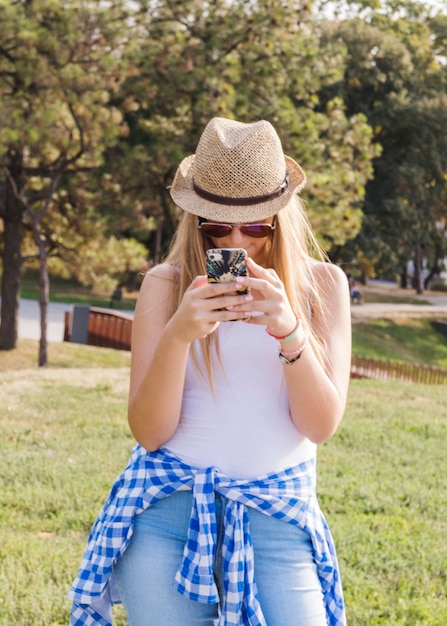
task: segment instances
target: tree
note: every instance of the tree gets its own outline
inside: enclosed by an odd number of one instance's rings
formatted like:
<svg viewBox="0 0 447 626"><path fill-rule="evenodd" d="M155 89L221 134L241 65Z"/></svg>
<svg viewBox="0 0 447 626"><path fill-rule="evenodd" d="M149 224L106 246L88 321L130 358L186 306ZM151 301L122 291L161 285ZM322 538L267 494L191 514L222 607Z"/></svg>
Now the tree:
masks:
<svg viewBox="0 0 447 626"><path fill-rule="evenodd" d="M325 38L308 2L275 0L206 2L201 0L162 0L104 3L83 1L21 0L10 5L0 0L6 18L0 22L0 113L7 122L0 130L0 166L4 174L4 272L0 348L14 347L11 337L16 319L24 236L32 232L40 254L42 306L46 304L48 283L46 263L69 266L86 280L95 280L93 265L98 255L88 254L88 248L106 252L105 238L113 237L124 245L126 238L135 238L153 251L151 259L157 263L168 246L179 217L166 190L182 157L193 152L201 129L212 116L221 115L248 121L269 118L280 131L286 151L302 163L310 178L305 197L311 200L309 215L328 248L340 245L359 230L362 216L361 206L365 185L371 174L371 159L376 153L364 114L349 114L339 94L322 100L321 93L340 81L345 49L339 41ZM90 264L89 277L75 255L80 249ZM7 313L13 311L9 325Z"/></svg>
<svg viewBox="0 0 447 626"><path fill-rule="evenodd" d="M377 154L371 143L371 132L363 115L346 116L343 101L336 98L322 105L318 98L321 87L339 80L343 49L335 42L324 42L310 3L263 0L251 3L241 0L217 2L160 0L150 4L141 1L133 42L132 68L115 101L122 110L131 133L112 152L125 158L119 162L124 177L114 169L114 177L128 192L130 170L133 187L128 197L141 198L144 189L147 200L141 210L155 217L158 227L153 235L163 246L152 245L156 261L171 239L178 217L169 200L166 190L182 157L193 152L200 133L209 119L216 115L235 117L243 121L265 118L277 125L283 140L284 149L301 162L309 174L309 185L304 195L311 200L309 216L329 248L355 235L360 227L362 213L360 207L366 182L372 174L371 159Z"/></svg>
<svg viewBox="0 0 447 626"><path fill-rule="evenodd" d="M5 177L5 202L1 214L4 224L2 299L0 334L0 349L14 349L17 339L17 316L20 291L21 247L24 226L30 226L39 252L40 274L41 341L39 348L39 365L47 362L46 333L46 310L48 299L47 255L54 242L43 224L56 207L55 194L63 176L75 176L78 172L98 167L105 148L117 140L122 125L120 113L108 104L110 94L118 85L124 70L122 48L127 42L119 32L126 14L118 2L106 7L92 2L66 1L61 4L52 0L18 1L13 3L1 2L2 15L0 23L0 115L2 119L0 130L0 167Z"/></svg>
<svg viewBox="0 0 447 626"><path fill-rule="evenodd" d="M347 47L348 53L343 81L335 90L344 100L349 114L364 113L374 131L374 138L382 147L382 155L374 160L374 176L367 186L363 208L365 215L359 235L344 248L345 259L361 253L374 262L383 273L401 273L403 280L408 260L424 251L424 256L432 256L430 250L433 245L439 250L439 236L438 217L434 209L444 188L447 165L445 146L441 145L445 127L445 112L446 74L440 55L445 53L440 22L426 13L424 7L409 3L381 5L381 12L375 12L373 2L364 2L367 8L363 18L343 20L331 28L331 36L342 40ZM422 291L421 280L417 280L417 290ZM335 97L332 90L326 97Z"/></svg>

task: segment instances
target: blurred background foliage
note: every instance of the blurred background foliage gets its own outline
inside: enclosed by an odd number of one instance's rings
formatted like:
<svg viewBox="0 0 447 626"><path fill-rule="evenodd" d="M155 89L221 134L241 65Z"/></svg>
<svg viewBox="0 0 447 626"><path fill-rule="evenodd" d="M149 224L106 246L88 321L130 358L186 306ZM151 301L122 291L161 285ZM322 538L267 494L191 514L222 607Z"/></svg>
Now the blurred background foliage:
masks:
<svg viewBox="0 0 447 626"><path fill-rule="evenodd" d="M70 277L97 291L110 290L115 283L136 286L138 274L161 260L168 249L179 215L167 191L180 159L193 152L204 125L214 116L232 117L247 122L262 118L272 121L281 137L285 151L301 163L308 176L308 184L303 193L310 219L333 262L355 268L364 279L376 274L398 276L405 285L408 259L424 257L430 274L439 273L446 250L447 156L447 14L426 3L389 0L364 0L357 2L258 0L120 0L96 2L87 0L0 0L0 198L2 270L2 320L0 346L4 346L8 322L19 298L21 277L26 267L38 268L43 302L51 276Z"/></svg>

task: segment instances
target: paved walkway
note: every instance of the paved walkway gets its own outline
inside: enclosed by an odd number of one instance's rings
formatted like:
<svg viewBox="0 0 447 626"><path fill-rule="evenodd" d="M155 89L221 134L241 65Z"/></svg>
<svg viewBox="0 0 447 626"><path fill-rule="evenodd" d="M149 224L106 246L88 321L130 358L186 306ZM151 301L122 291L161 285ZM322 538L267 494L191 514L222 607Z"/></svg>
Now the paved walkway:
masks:
<svg viewBox="0 0 447 626"><path fill-rule="evenodd" d="M421 295L414 294L414 292L395 289L391 289L370 288L366 287L363 292L372 292L405 297L424 302L430 302L430 304L414 304L384 303L376 302L351 305L352 318L354 323L363 319L374 318L393 318L405 316L410 317L434 317L447 318L447 293L437 292L428 292Z"/></svg>
<svg viewBox="0 0 447 626"><path fill-rule="evenodd" d="M20 299L18 332L19 338L40 339L40 319L39 302L32 300ZM61 303L49 303L48 310L48 322L47 337L48 341L57 342L62 342L64 334L64 321L65 311L72 311L73 305Z"/></svg>
<svg viewBox="0 0 447 626"><path fill-rule="evenodd" d="M447 318L447 305L417 305L403 304L381 303L368 303L359 305L355 304L351 306L352 319L354 323L363 320L361 319L382 318L411 317L434 317Z"/></svg>

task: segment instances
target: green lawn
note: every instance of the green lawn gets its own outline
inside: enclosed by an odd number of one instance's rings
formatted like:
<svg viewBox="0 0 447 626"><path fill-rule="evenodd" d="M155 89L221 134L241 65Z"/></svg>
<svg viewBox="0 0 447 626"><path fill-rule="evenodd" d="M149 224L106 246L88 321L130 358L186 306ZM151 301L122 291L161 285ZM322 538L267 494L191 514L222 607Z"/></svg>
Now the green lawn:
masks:
<svg viewBox="0 0 447 626"><path fill-rule="evenodd" d="M348 407L344 421L335 437L319 449L319 491L322 508L326 513L336 541L342 570L350 626L403 625L440 626L447 623L447 500L445 496L446 477L447 415L445 386L412 385L407 383L368 381L352 381Z"/></svg>
<svg viewBox="0 0 447 626"><path fill-rule="evenodd" d="M429 305L432 303L423 297L403 294L401 291L396 291L390 288L388 292L373 289L363 291L363 301L369 303L375 303L373 302L382 303L406 304L415 305Z"/></svg>
<svg viewBox="0 0 447 626"><path fill-rule="evenodd" d="M111 300L111 294L101 294L93 293L91 290L71 281L52 278L50 282L50 294L49 298L50 302L58 302L70 304L77 304L96 307L102 307L109 308ZM39 300L38 276L29 271L22 279L21 284L21 298L35 300ZM134 310L136 301L136 293L129 293L124 290L123 297L119 304L115 304L115 308L123 310Z"/></svg>
<svg viewBox="0 0 447 626"><path fill-rule="evenodd" d="M66 344L51 344L52 366L40 370L33 364L38 342L26 342L14 353L0 353L0 486L0 626L59 626L68 624L69 605L64 596L78 568L88 531L116 475L123 468L133 444L126 421L126 401L130 353ZM336 541L343 578L350 626L442 625L447 623L447 504L445 494L445 452L447 444L447 412L444 387L353 380L345 419L333 439L319 447L319 493L321 503ZM126 625L121 608L116 611L116 626Z"/></svg>
<svg viewBox="0 0 447 626"><path fill-rule="evenodd" d="M400 320L380 319L369 320L365 323L353 323L353 354L402 361L409 361L447 368L447 336L435 330L428 319L410 318L404 318Z"/></svg>

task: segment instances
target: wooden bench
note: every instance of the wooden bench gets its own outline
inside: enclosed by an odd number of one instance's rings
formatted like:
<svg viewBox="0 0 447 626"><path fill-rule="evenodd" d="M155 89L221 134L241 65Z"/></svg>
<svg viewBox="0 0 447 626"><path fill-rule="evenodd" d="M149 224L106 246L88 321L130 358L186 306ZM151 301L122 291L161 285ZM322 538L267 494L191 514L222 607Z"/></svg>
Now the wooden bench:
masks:
<svg viewBox="0 0 447 626"><path fill-rule="evenodd" d="M84 333L80 332L83 336L81 340L72 338L73 324L76 318L70 311L65 311L64 330L64 341L72 341L88 345L118 349L123 350L130 350L131 344L132 316L129 314L118 312L110 309L106 309L95 307L88 307L87 326ZM86 307L82 307L85 311Z"/></svg>

